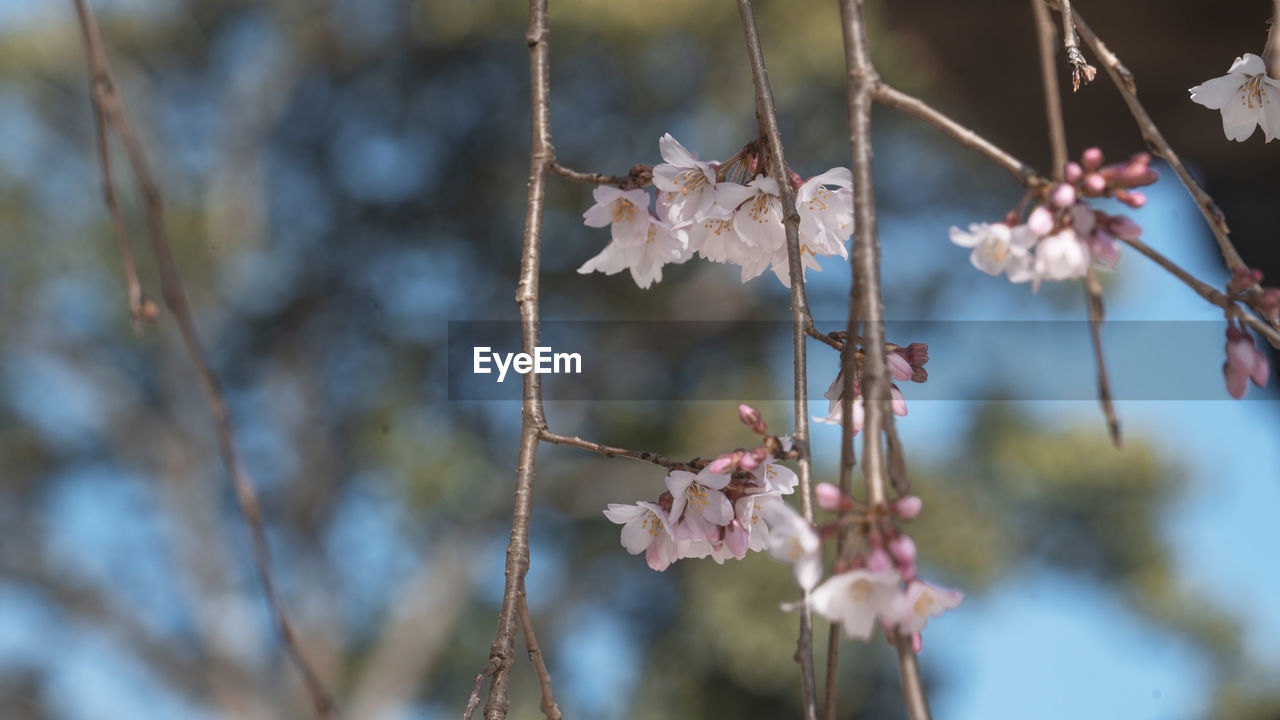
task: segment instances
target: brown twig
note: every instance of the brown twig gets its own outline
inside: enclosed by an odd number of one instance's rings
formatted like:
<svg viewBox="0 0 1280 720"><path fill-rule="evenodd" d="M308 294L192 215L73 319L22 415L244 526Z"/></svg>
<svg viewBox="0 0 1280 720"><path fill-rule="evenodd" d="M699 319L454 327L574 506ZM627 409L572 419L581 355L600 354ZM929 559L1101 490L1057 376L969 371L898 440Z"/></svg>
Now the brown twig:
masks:
<svg viewBox="0 0 1280 720"><path fill-rule="evenodd" d="M577 447L608 457L622 457L649 463L671 469L687 469L689 465L650 451L643 451L631 450L604 445L575 436L560 435L544 428L540 431L539 436L543 441L558 445Z"/></svg>
<svg viewBox="0 0 1280 720"><path fill-rule="evenodd" d="M1121 447L1122 441L1120 425L1111 394L1110 385L1101 336L1101 327L1104 317L1103 290L1094 268L1090 267L1087 272L1084 281L1090 325L1090 332L1097 374L1099 401L1107 423L1109 435L1117 448Z"/></svg>
<svg viewBox="0 0 1280 720"><path fill-rule="evenodd" d="M1196 203L1214 235L1228 269L1232 271L1245 267L1243 260L1229 238L1230 230L1223 214L1211 197L1194 179L1154 123L1137 97L1136 85L1131 73L1090 28L1076 10L1072 15L1081 36L1093 51L1107 71L1126 103L1152 153L1166 160L1173 169Z"/></svg>
<svg viewBox="0 0 1280 720"><path fill-rule="evenodd" d="M882 86L870 59L861 0L840 0L844 43L854 190L855 233L852 263L853 285L851 289L848 337L856 337L858 323L863 325L864 348L875 349L865 353L861 387L864 400L864 422L863 467L869 512L874 515L882 512L887 499L886 476L881 433L891 406L884 336L882 300L879 275L880 265L872 166L871 125L871 105L875 87ZM899 638L896 646L905 704L912 720L927 720L930 716L927 701L919 675L918 662L911 644ZM851 436L851 377L847 377L844 400L843 435ZM846 441L840 481L844 484L850 471L851 447ZM846 373L853 372L853 354L848 346L843 354L843 366Z"/></svg>
<svg viewBox="0 0 1280 720"><path fill-rule="evenodd" d="M641 164L633 167L628 175L620 176L615 176L598 173L577 171L564 166L553 160L547 167L548 171L572 182L596 185L609 185L625 189L644 187L652 183L652 168Z"/></svg>
<svg viewBox="0 0 1280 720"><path fill-rule="evenodd" d="M120 237L121 218L115 198L109 158L108 133L113 132L120 141L144 200L149 235L165 302L177 322L184 346L207 400L214 422L221 454L233 482L240 511L250 529L257 572L285 649L302 676L318 717L327 719L338 717L334 700L317 673L303 653L276 585L255 485L235 444L233 426L226 400L217 378L210 367L199 339L180 273L173 256L164 222L162 198L146 163L141 143L128 120L99 28L92 10L84 0L74 0L85 46L93 86L92 95L106 198ZM131 313L146 311L135 276L129 279Z"/></svg>
<svg viewBox="0 0 1280 720"><path fill-rule="evenodd" d="M976 150L995 162L1011 174L1024 186L1032 188L1046 185L1047 181L1027 165L968 128L955 121L921 100L894 88L876 77L867 81L868 91L874 101L907 113L939 129L964 146Z"/></svg>
<svg viewBox="0 0 1280 720"><path fill-rule="evenodd" d="M1277 24L1280 24L1280 0L1274 0L1273 14L1269 25L1267 41L1261 56L1266 66L1268 75L1273 78L1280 78L1280 31L1277 31Z"/></svg>
<svg viewBox="0 0 1280 720"><path fill-rule="evenodd" d="M515 297L521 317L522 351L533 354L539 338L539 279L542 223L545 204L547 171L555 158L550 133L549 33L547 0L530 0L526 40L530 56L531 94L531 136L530 170L519 279ZM504 593L488 667L492 669L492 680L485 708L486 720L504 719L510 706L509 690L510 670L513 660L517 616L529 563L529 534L533 481L540 434L546 427L542 401L540 376L536 373L523 375L522 427L512 514L512 527L507 551Z"/></svg>
<svg viewBox="0 0 1280 720"><path fill-rule="evenodd" d="M810 459L808 453L809 419L807 399L807 363L806 328L812 325L804 287L804 272L801 260L798 230L800 219L795 203L795 192L785 160L774 100L769 83L755 18L750 0L737 0L752 73L758 125L767 142L771 161L770 171L779 188L787 246L793 328L793 384L795 431L793 435L795 447L801 451L797 463L802 516L812 524L814 518L812 502ZM808 591L803 589L795 658L801 667L802 701L806 720L817 720L816 682L812 646L812 612L807 603Z"/></svg>
<svg viewBox="0 0 1280 720"><path fill-rule="evenodd" d="M522 591L520 600L519 613L530 661L534 668L537 676L541 695L541 702L540 709L547 720L561 720L562 714L554 698L551 683L551 679L536 638L530 614Z"/></svg>
<svg viewBox="0 0 1280 720"><path fill-rule="evenodd" d="M1192 275L1172 261L1140 240L1119 238L1124 242L1157 264L1180 280L1208 302L1222 308L1230 315L1234 316L1264 337L1274 347L1280 350L1280 332L1268 323L1242 308L1230 297Z"/></svg>
<svg viewBox="0 0 1280 720"><path fill-rule="evenodd" d="M1068 61L1072 67L1073 92L1078 91L1081 85L1091 83L1096 76L1096 69L1086 61L1079 48L1075 25L1073 21L1070 0L1058 0L1062 15L1063 29L1063 44L1066 51Z"/></svg>
<svg viewBox="0 0 1280 720"><path fill-rule="evenodd" d="M1061 179L1067 162L1068 152L1060 92L1055 65L1055 56L1054 27L1047 8L1042 0L1030 0L1035 20L1043 88L1049 136L1052 154L1051 175L1057 180Z"/></svg>

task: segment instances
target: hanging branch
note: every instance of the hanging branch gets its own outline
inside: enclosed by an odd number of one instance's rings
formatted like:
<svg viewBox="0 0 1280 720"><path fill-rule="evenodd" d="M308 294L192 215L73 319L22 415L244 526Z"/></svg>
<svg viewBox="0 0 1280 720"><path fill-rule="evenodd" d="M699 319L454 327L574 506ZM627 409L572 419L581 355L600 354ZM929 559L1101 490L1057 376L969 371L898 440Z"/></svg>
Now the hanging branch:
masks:
<svg viewBox="0 0 1280 720"><path fill-rule="evenodd" d="M476 677L476 685L463 717L469 718L477 703L480 685L486 675L493 677L484 713L487 720L504 719L510 706L509 686L518 611L523 602L524 580L529 564L529 533L533 483L537 449L546 424L542 403L540 374L523 374L522 425L512 516L512 526L507 552L503 600L487 667ZM516 294L521 320L522 351L532 354L539 343L539 279L542 221L545 204L546 175L555 158L550 133L550 97L547 0L529 0L529 24L526 39L530 55L531 93L531 156L520 274Z"/></svg>
<svg viewBox="0 0 1280 720"><path fill-rule="evenodd" d="M1035 20L1046 112L1052 156L1051 169L1054 179L1060 180L1068 159L1068 152L1059 85L1054 65L1055 57L1054 27L1043 0L1030 0Z"/></svg>
<svg viewBox="0 0 1280 720"><path fill-rule="evenodd" d="M760 132L767 140L771 162L770 173L778 183L787 247L793 324L794 402L795 430L793 437L795 448L799 450L797 465L802 516L811 524L814 519L809 451L809 416L807 400L807 381L806 328L812 326L806 298L798 232L800 219L795 204L795 192L785 160L774 100L769 83L756 23L750 0L737 0L751 67L756 99L756 113ZM812 647L812 612L807 601L809 592L804 589L800 609L800 620L795 658L801 667L802 699L806 720L817 720L816 685Z"/></svg>
<svg viewBox="0 0 1280 720"><path fill-rule="evenodd" d="M1073 21L1070 0L1059 0L1063 25L1063 42L1068 61L1072 67L1073 92L1078 91L1081 85L1092 82L1096 76L1096 69L1086 61L1079 48L1075 25Z"/></svg>
<svg viewBox="0 0 1280 720"><path fill-rule="evenodd" d="M1218 242L1220 251L1229 270L1234 271L1246 267L1240 255L1229 238L1230 230L1223 214L1211 197L1193 178L1177 154L1168 143L1138 99L1136 84L1131 73L1090 28L1077 11L1073 11L1072 16L1081 36L1101 62L1125 101L1152 153L1166 160L1173 169L1196 203ZM1059 7L1069 7L1059 0Z"/></svg>
<svg viewBox="0 0 1280 720"><path fill-rule="evenodd" d="M844 41L852 160L855 224L848 338L856 337L859 321L863 326L864 347L873 349L864 353L862 383L865 417L864 421L863 468L869 513L884 513L887 497L886 480L881 433L890 410L890 393L884 347L883 313L879 274L880 266L872 167L871 124L872 88L876 86L878 77L870 59L860 0L840 0ZM897 652L904 700L912 720L927 720L930 715L911 638L895 631L893 635ZM846 373L842 434L851 437L853 352L847 347L842 361ZM851 441L846 441L842 454L841 481L843 487L851 468Z"/></svg>
<svg viewBox="0 0 1280 720"><path fill-rule="evenodd" d="M183 344L213 416L220 452L234 485L238 507L251 532L257 574L287 654L301 674L318 718L325 720L338 717L335 702L322 680L304 655L275 582L268 544L255 485L236 445L233 424L224 393L206 357L165 228L161 195L146 163L141 142L129 123L95 15L85 0L74 0L91 78L98 152L102 167L105 200L111 213L125 260L131 317L153 317L156 311L142 297L121 212L116 200L110 160L109 133L114 133L121 143L144 202L149 236L158 271L163 299L178 325Z"/></svg>
<svg viewBox="0 0 1280 720"><path fill-rule="evenodd" d="M551 679L535 635L523 588L521 588L519 610L520 619L530 661L534 668L537 676L541 695L540 709L547 720L561 720L562 714L554 698L551 683Z"/></svg>
<svg viewBox="0 0 1280 720"><path fill-rule="evenodd" d="M544 427L539 434L541 440L552 444L576 447L608 457L623 457L653 464L670 469L684 469L693 466L693 463L682 463L654 452L648 451L639 451L613 447L586 440L576 436L566 436L552 432Z"/></svg>

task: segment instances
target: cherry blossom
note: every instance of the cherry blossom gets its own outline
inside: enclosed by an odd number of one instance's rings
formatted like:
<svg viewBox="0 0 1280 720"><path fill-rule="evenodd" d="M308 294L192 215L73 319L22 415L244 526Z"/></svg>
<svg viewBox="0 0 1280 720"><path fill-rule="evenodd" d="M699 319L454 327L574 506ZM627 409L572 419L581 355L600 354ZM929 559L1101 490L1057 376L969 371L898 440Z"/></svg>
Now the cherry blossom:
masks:
<svg viewBox="0 0 1280 720"><path fill-rule="evenodd" d="M673 222L689 221L694 222L702 220L707 214L715 200L716 172L710 163L700 161L668 132L659 141L660 152L665 162L653 167L653 184L662 192L667 203L667 218Z"/></svg>
<svg viewBox="0 0 1280 720"><path fill-rule="evenodd" d="M1268 76L1263 58L1247 52L1236 59L1225 76L1212 79L1190 89L1191 100L1208 108L1221 111L1224 133L1228 139L1242 142L1254 134L1256 127L1261 126L1267 143L1280 134L1280 82Z"/></svg>
<svg viewBox="0 0 1280 720"><path fill-rule="evenodd" d="M646 553L647 564L656 571L663 571L679 557L667 513L657 504L650 502L638 502L633 505L609 504L604 514L610 521L623 525L621 532L621 544L631 554Z"/></svg>
<svg viewBox="0 0 1280 720"><path fill-rule="evenodd" d="M1036 236L1027 226L1022 225L1015 228L1003 223L976 223L970 225L968 233L953 226L950 231L950 240L960 246L973 248L970 258L972 265L979 270L994 277L1006 272L1012 282L1024 282L1031 279L1029 272L1031 261L1030 248L1035 244Z"/></svg>
<svg viewBox="0 0 1280 720"><path fill-rule="evenodd" d="M584 224L591 227L603 227L609 224L613 242L628 247L641 245L646 242L648 228L652 218L649 211L650 202L649 195L642 189L624 190L601 184L592 191L596 204L583 213Z"/></svg>
<svg viewBox="0 0 1280 720"><path fill-rule="evenodd" d="M588 274L596 270L610 276L628 268L637 286L646 290L652 283L662 281L662 266L671 263L682 263L689 259L687 233L685 227L673 227L662 221L652 218L647 227L644 241L638 246L616 240L608 245L603 251L583 264L577 271L582 274Z"/></svg>
<svg viewBox="0 0 1280 720"><path fill-rule="evenodd" d="M774 557L791 564L796 581L804 590L811 590L817 585L822 575L821 540L810 524L794 510L781 501L764 503L758 506L769 526L768 551Z"/></svg>
<svg viewBox="0 0 1280 720"><path fill-rule="evenodd" d="M930 616L938 616L948 610L955 608L962 602L964 595L961 591L938 587L919 580L914 580L908 584L905 596L905 602L900 606L901 614L895 618L899 630L908 634L916 634L922 631Z"/></svg>
<svg viewBox="0 0 1280 720"><path fill-rule="evenodd" d="M890 625L898 621L905 613L904 597L900 589L900 581L897 572L891 569L876 570L858 569L832 576L813 590L810 600L814 612L842 625L848 637L868 641L879 619L883 624Z"/></svg>
<svg viewBox="0 0 1280 720"><path fill-rule="evenodd" d="M672 470L665 479L668 490L674 498L670 514L674 536L679 540L706 540L718 536L717 527L727 525L734 517L733 505L721 490L730 482L731 476L726 474L713 474L705 470L697 474L682 470Z"/></svg>

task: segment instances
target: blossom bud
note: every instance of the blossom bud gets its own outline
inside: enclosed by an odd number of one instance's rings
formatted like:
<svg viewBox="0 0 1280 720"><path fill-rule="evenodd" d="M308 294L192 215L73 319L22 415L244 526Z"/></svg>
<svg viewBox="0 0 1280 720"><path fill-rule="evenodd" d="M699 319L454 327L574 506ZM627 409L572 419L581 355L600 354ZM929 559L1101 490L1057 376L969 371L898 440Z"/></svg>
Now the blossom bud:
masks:
<svg viewBox="0 0 1280 720"><path fill-rule="evenodd" d="M739 416L741 421L744 425L751 426L761 421L761 416L759 412L751 406L744 404L740 404L738 408Z"/></svg>
<svg viewBox="0 0 1280 720"><path fill-rule="evenodd" d="M1266 288L1263 293L1257 304L1258 311L1267 319L1272 322L1280 321L1280 288Z"/></svg>
<svg viewBox="0 0 1280 720"><path fill-rule="evenodd" d="M912 495L906 495L892 502L890 506L891 511L898 517L905 520L909 520L915 518L921 511L924 503L920 497Z"/></svg>
<svg viewBox="0 0 1280 720"><path fill-rule="evenodd" d="M815 485L815 493L818 504L821 508L832 511L838 511L841 507L843 495L837 486L831 483L823 482Z"/></svg>
<svg viewBox="0 0 1280 720"><path fill-rule="evenodd" d="M1106 189L1106 180L1101 174L1095 173L1090 173L1084 179L1084 190L1087 195L1094 196L1101 195Z"/></svg>
<svg viewBox="0 0 1280 720"><path fill-rule="evenodd" d="M1146 198L1145 194L1139 191L1130 191L1122 189L1116 192L1116 199L1135 209L1138 209L1144 206L1146 202Z"/></svg>
<svg viewBox="0 0 1280 720"><path fill-rule="evenodd" d="M1263 278L1263 273L1259 270L1248 268L1238 268L1233 274L1227 285L1228 294L1237 295L1255 284L1260 283Z"/></svg>
<svg viewBox="0 0 1280 720"><path fill-rule="evenodd" d="M1137 239L1141 236L1142 231L1142 227L1126 216L1109 216L1101 213L1100 224L1109 234L1117 237L1130 240Z"/></svg>
<svg viewBox="0 0 1280 720"><path fill-rule="evenodd" d="M906 358L913 368L922 366L927 363L929 359L927 343L917 342L911 342L906 349Z"/></svg>
<svg viewBox="0 0 1280 720"><path fill-rule="evenodd" d="M1153 184L1158 180L1159 176L1158 172L1145 166L1140 166L1131 164L1123 168L1116 176L1116 182L1127 187L1135 187Z"/></svg>
<svg viewBox="0 0 1280 720"><path fill-rule="evenodd" d="M904 566L913 566L915 562L917 551L916 545L911 537L905 534L901 534L890 540L888 544L888 551L898 563Z"/></svg>
<svg viewBox="0 0 1280 720"><path fill-rule="evenodd" d="M760 464L760 460L756 457L754 453L746 453L740 457L738 465L744 470L750 471L756 469Z"/></svg>
<svg viewBox="0 0 1280 720"><path fill-rule="evenodd" d="M1129 160L1129 164L1133 166L1140 166L1145 167L1149 166L1152 160L1152 156L1146 152L1137 152L1130 156Z"/></svg>
<svg viewBox="0 0 1280 720"><path fill-rule="evenodd" d="M1078 163L1072 162L1068 162L1065 167L1064 172L1064 177L1066 181L1073 184L1077 182L1082 178L1084 173L1083 169Z"/></svg>
<svg viewBox="0 0 1280 720"><path fill-rule="evenodd" d="M1222 367L1228 393L1237 400L1244 395L1249 380L1259 387L1265 386L1269 376L1269 363L1266 356L1256 348L1252 336L1244 330L1229 326L1227 330L1227 343L1225 349L1227 360Z"/></svg>
<svg viewBox="0 0 1280 720"><path fill-rule="evenodd" d="M804 181L802 177L795 171L791 171L789 175L791 182L793 186L793 189L798 190Z"/></svg>
<svg viewBox="0 0 1280 720"><path fill-rule="evenodd" d="M1082 155L1082 164L1084 169L1090 171L1097 170L1103 162L1104 156L1100 148L1092 147L1085 150Z"/></svg>
<svg viewBox="0 0 1280 720"><path fill-rule="evenodd" d="M1074 204L1077 199L1077 194L1075 189L1071 184L1061 183L1056 186L1051 195L1051 200L1054 206L1060 209L1064 209Z"/></svg>
<svg viewBox="0 0 1280 720"><path fill-rule="evenodd" d="M898 353L892 352L886 355L887 364L888 364L891 376L894 380L901 381L908 381L912 379L914 374L913 369L908 360Z"/></svg>
<svg viewBox="0 0 1280 720"><path fill-rule="evenodd" d="M736 457L737 453L724 454L719 456L706 467L707 472L718 475L730 473L736 464Z"/></svg>
<svg viewBox="0 0 1280 720"><path fill-rule="evenodd" d="M1035 208L1028 217L1027 226L1036 236L1043 236L1049 234L1053 228L1054 222L1052 214L1046 206L1040 205Z"/></svg>
<svg viewBox="0 0 1280 720"><path fill-rule="evenodd" d="M881 548L875 548L868 553L866 560L866 569L873 573L892 569L893 565L888 554Z"/></svg>

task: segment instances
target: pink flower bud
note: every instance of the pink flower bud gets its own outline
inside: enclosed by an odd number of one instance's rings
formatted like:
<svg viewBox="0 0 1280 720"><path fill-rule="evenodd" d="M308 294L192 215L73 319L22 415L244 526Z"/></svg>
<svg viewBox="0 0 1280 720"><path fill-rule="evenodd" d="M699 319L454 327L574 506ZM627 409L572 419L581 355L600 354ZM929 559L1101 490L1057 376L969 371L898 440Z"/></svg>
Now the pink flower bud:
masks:
<svg viewBox="0 0 1280 720"><path fill-rule="evenodd" d="M719 456L706 467L707 472L714 474L727 474L731 472L735 465L735 459L736 452Z"/></svg>
<svg viewBox="0 0 1280 720"><path fill-rule="evenodd" d="M1049 209L1042 205L1035 208L1028 217L1027 226L1036 236L1043 236L1048 234L1052 231L1054 224L1053 216Z"/></svg>
<svg viewBox="0 0 1280 720"><path fill-rule="evenodd" d="M922 652L922 634L918 632L912 634L912 645L914 653L918 655Z"/></svg>
<svg viewBox="0 0 1280 720"><path fill-rule="evenodd" d="M904 397L896 385L891 385L890 391L891 397L891 407L894 414L900 417L905 417L908 413Z"/></svg>
<svg viewBox="0 0 1280 720"><path fill-rule="evenodd" d="M1082 178L1084 173L1083 169L1078 163L1072 162L1068 162L1065 167L1064 172L1064 177L1066 181L1073 184L1077 182Z"/></svg>
<svg viewBox="0 0 1280 720"><path fill-rule="evenodd" d="M1249 380L1259 387L1265 386L1269 378L1269 363L1265 355L1258 350L1251 335L1246 331L1233 327L1227 327L1227 343L1225 348L1227 359L1223 367L1224 377L1229 394L1236 399L1243 397Z"/></svg>
<svg viewBox="0 0 1280 720"><path fill-rule="evenodd" d="M920 497L912 495L906 495L896 500L891 503L891 511L898 517L905 520L909 520L915 518L921 511L924 503Z"/></svg>
<svg viewBox="0 0 1280 720"><path fill-rule="evenodd" d="M793 189L798 190L804 181L802 177L797 173L791 170L790 175L790 179L793 186Z"/></svg>
<svg viewBox="0 0 1280 720"><path fill-rule="evenodd" d="M1142 233L1142 227L1126 216L1108 216L1104 215L1101 224L1104 229L1113 236L1129 240L1138 239Z"/></svg>
<svg viewBox="0 0 1280 720"><path fill-rule="evenodd" d="M1097 170L1101 165L1104 159L1102 151L1097 147L1092 147L1085 150L1082 155L1082 164L1084 169L1090 171Z"/></svg>
<svg viewBox="0 0 1280 720"><path fill-rule="evenodd" d="M815 493L818 504L821 508L832 511L838 511L841 507L843 496L838 487L832 483L822 482L815 485Z"/></svg>
<svg viewBox="0 0 1280 720"><path fill-rule="evenodd" d="M1130 191L1122 189L1116 192L1116 199L1135 209L1138 209L1144 206L1146 202L1146 198L1145 194L1139 191Z"/></svg>
<svg viewBox="0 0 1280 720"><path fill-rule="evenodd" d="M866 558L866 569L871 572L881 572L892 569L893 565L888 554L882 548L875 548L869 552Z"/></svg>
<svg viewBox="0 0 1280 720"><path fill-rule="evenodd" d="M1233 274L1227 285L1227 290L1229 294L1234 295L1239 294L1253 285L1261 282L1264 276L1262 272L1256 269L1244 268L1238 268Z"/></svg>
<svg viewBox="0 0 1280 720"><path fill-rule="evenodd" d="M756 455L755 453L746 453L741 455L738 464L743 470L751 471L759 467L761 461Z"/></svg>
<svg viewBox="0 0 1280 720"><path fill-rule="evenodd" d="M1087 195L1094 196L1101 195L1106 189L1106 181L1104 177L1097 173L1090 173L1084 179L1084 190Z"/></svg>
<svg viewBox="0 0 1280 720"><path fill-rule="evenodd" d="M908 381L912 379L913 375L913 370L909 361L901 355L895 352L891 352L886 355L887 362L892 378L898 381Z"/></svg>
<svg viewBox="0 0 1280 720"><path fill-rule="evenodd" d="M1146 152L1137 152L1130 156L1129 160L1129 164L1133 166L1138 166L1145 167L1149 166L1152 160L1152 156Z"/></svg>
<svg viewBox="0 0 1280 720"><path fill-rule="evenodd" d="M899 564L906 565L914 565L917 553L917 548L912 538L905 534L901 534L890 540L888 544L888 551Z"/></svg>
<svg viewBox="0 0 1280 720"><path fill-rule="evenodd" d="M1273 322L1280 318L1280 288L1266 288L1263 293L1257 304L1258 311L1267 319Z"/></svg>
<svg viewBox="0 0 1280 720"><path fill-rule="evenodd" d="M740 404L738 408L739 416L741 421L744 425L751 426L761 421L761 417L759 412L751 406L744 404Z"/></svg>
<svg viewBox="0 0 1280 720"><path fill-rule="evenodd" d="M1060 209L1064 209L1074 204L1077 199L1077 194L1075 189L1071 184L1061 183L1056 186L1053 191L1051 196L1051 200L1054 206Z"/></svg>

